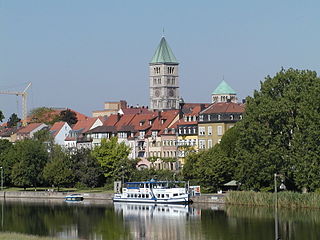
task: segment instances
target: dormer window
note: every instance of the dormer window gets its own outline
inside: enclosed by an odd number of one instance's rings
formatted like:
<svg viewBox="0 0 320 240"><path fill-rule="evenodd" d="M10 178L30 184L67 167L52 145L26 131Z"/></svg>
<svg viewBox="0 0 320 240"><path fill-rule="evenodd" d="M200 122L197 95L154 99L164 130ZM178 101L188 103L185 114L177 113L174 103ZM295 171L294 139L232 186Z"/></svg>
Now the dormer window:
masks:
<svg viewBox="0 0 320 240"><path fill-rule="evenodd" d="M164 124L166 120L167 119L161 119L161 124Z"/></svg>
<svg viewBox="0 0 320 240"><path fill-rule="evenodd" d="M184 122L187 122L187 116L184 116Z"/></svg>
<svg viewBox="0 0 320 240"><path fill-rule="evenodd" d="M212 120L211 119L211 115L208 115L208 121Z"/></svg>
<svg viewBox="0 0 320 240"><path fill-rule="evenodd" d="M218 116L218 120L221 120L221 115L219 114Z"/></svg>
<svg viewBox="0 0 320 240"><path fill-rule="evenodd" d="M231 114L230 116L230 120L233 120L234 118L235 117Z"/></svg>
<svg viewBox="0 0 320 240"><path fill-rule="evenodd" d="M203 121L203 115L200 115L199 117L199 121Z"/></svg>
<svg viewBox="0 0 320 240"><path fill-rule="evenodd" d="M167 134L168 134L168 130L169 129L165 128L164 133Z"/></svg>
<svg viewBox="0 0 320 240"><path fill-rule="evenodd" d="M241 113L239 117L240 119L240 121L243 117Z"/></svg>

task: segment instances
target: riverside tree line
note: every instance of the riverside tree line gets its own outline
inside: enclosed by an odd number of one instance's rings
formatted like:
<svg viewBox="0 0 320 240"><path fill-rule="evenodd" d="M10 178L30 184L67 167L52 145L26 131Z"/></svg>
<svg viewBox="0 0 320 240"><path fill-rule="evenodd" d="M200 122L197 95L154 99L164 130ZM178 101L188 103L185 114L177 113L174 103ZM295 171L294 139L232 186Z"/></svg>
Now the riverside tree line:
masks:
<svg viewBox="0 0 320 240"><path fill-rule="evenodd" d="M267 76L260 89L255 91L252 97L246 97L246 111L243 119L225 133L220 143L208 150L195 153L190 149L184 168L180 173L176 174L169 171L143 170L137 170L135 166L138 160L128 160L129 148L123 144L118 144L116 138L102 142L101 146L91 150L79 150L71 154L63 151L60 147L53 144L45 131L40 131L32 140L24 140L13 145L5 140L0 141L0 163L4 170L6 185L10 185L26 187L31 186L39 186L98 187L106 184L110 187L114 180L123 178L127 181L136 181L147 180L153 177L164 180L174 179L187 180L194 184L200 184L205 191L213 192L220 189L223 184L231 180L236 180L241 190L272 191L274 185L273 178L275 173L282 175L284 182L288 189L296 191L317 191L320 187L320 79L314 71L305 70L283 69L273 77Z"/></svg>

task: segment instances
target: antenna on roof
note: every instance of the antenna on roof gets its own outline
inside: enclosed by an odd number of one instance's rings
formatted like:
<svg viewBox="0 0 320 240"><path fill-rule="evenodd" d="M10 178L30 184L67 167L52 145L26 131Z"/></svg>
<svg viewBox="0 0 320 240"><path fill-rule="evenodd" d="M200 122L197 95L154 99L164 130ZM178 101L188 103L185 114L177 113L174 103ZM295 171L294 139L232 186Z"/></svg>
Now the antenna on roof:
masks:
<svg viewBox="0 0 320 240"><path fill-rule="evenodd" d="M165 37L165 31L163 26L162 38L163 37Z"/></svg>
<svg viewBox="0 0 320 240"><path fill-rule="evenodd" d="M222 80L224 81L224 76L223 74Z"/></svg>

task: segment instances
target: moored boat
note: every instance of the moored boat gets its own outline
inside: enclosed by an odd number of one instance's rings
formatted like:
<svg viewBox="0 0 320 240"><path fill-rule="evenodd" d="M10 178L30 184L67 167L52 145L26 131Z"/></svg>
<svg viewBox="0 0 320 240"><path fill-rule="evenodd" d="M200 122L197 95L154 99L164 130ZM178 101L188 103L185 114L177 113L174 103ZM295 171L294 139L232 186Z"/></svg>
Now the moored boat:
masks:
<svg viewBox="0 0 320 240"><path fill-rule="evenodd" d="M65 197L65 201L72 202L76 202L83 201L84 198L83 197L81 194L71 194L66 196Z"/></svg>
<svg viewBox="0 0 320 240"><path fill-rule="evenodd" d="M115 193L114 196L113 201L118 202L128 202L151 203L177 204L186 204L190 202L190 200L187 186L186 186L185 182L175 181L159 181L151 180L144 182L131 182L125 183L121 193Z"/></svg>

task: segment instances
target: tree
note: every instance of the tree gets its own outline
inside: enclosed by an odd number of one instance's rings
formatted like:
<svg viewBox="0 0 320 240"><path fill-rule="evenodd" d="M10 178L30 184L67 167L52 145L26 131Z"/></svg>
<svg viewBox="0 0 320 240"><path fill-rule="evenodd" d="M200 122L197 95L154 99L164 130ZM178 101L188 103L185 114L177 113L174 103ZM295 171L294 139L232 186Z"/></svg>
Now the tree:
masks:
<svg viewBox="0 0 320 240"><path fill-rule="evenodd" d="M100 164L103 170L105 176L110 184L116 179L121 179L122 176L126 177L126 173L128 173L136 163L136 161L128 160L128 156L130 152L130 148L123 143L118 143L116 137L112 137L110 140L102 139L100 146L94 148L92 152L92 156L96 158Z"/></svg>
<svg viewBox="0 0 320 240"><path fill-rule="evenodd" d="M22 119L18 118L17 114L13 113L10 117L7 123L7 125L9 128L17 126L18 124L21 120Z"/></svg>
<svg viewBox="0 0 320 240"><path fill-rule="evenodd" d="M0 111L0 121L2 122L5 117L4 116L1 110Z"/></svg>
<svg viewBox="0 0 320 240"><path fill-rule="evenodd" d="M75 182L81 185L81 186L90 187L96 187L101 186L103 185L105 180L104 178L103 171L97 159L95 158L91 155L91 151L87 149L82 149L75 152L75 153L70 156L71 166L72 171L74 174L75 178Z"/></svg>
<svg viewBox="0 0 320 240"><path fill-rule="evenodd" d="M59 118L61 122L62 121L67 122L70 126L77 123L78 120L75 112L74 112L69 109L63 111L62 112L61 110Z"/></svg>
<svg viewBox="0 0 320 240"><path fill-rule="evenodd" d="M63 152L62 148L58 145L54 145L53 150L50 154L51 156L51 160L47 162L46 166L44 167L43 174L46 181L51 184L58 187L58 192L60 188L60 187L64 187L69 186L73 183L74 178L74 174L71 169L71 163L68 156Z"/></svg>
<svg viewBox="0 0 320 240"><path fill-rule="evenodd" d="M40 107L38 108L32 109L29 115L30 121L30 122L34 122L38 123L39 122L48 124L52 124L56 121L60 121L57 118L58 115L57 114L54 109L46 107Z"/></svg>
<svg viewBox="0 0 320 240"><path fill-rule="evenodd" d="M235 126L226 132L222 138L220 144L216 144L213 148L197 153L189 154L186 159L186 162L183 169L183 174L185 179L189 181L193 184L200 184L205 191L212 192L216 191L221 188L223 184L230 181L234 178L234 174L236 167L235 161L235 157L236 151L234 150L238 137L238 130Z"/></svg>
<svg viewBox="0 0 320 240"><path fill-rule="evenodd" d="M22 141L18 141L10 150L7 155L8 161L12 164L12 168L11 177L12 181L15 186L20 186L25 188L31 186L36 187L40 185L43 181L43 169L48 159L48 154L44 145L44 144L38 141L30 139L26 139Z"/></svg>
<svg viewBox="0 0 320 240"><path fill-rule="evenodd" d="M261 83L261 87L260 91L255 91L253 97L247 97L246 112L243 120L238 124L239 130L239 137L237 142L236 151L237 170L236 175L238 180L241 182L244 189L261 190L272 190L274 173L280 173L286 176L286 184L293 189L303 189L314 190L320 187L320 146L319 142L320 128L320 80L317 76L316 72L290 69L286 70L283 69L272 78L268 76L265 81Z"/></svg>
<svg viewBox="0 0 320 240"><path fill-rule="evenodd" d="M13 146L13 144L7 140L1 139L0 140L0 165L3 169L4 179L4 184L7 185L10 183L10 177L12 165L8 162L8 158L7 155L10 150Z"/></svg>

